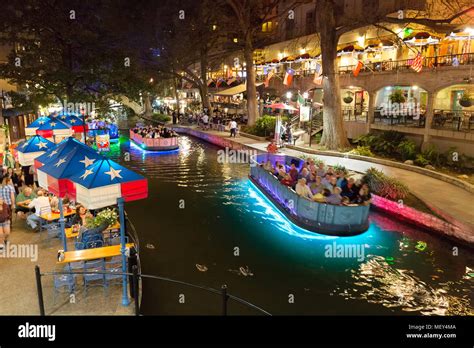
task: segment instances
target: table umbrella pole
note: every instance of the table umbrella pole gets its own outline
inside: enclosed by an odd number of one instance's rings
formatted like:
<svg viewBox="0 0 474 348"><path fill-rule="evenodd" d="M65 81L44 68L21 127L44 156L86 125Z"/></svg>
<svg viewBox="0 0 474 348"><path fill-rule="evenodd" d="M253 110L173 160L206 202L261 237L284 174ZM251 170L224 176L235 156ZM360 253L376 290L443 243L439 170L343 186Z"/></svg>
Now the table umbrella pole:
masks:
<svg viewBox="0 0 474 348"><path fill-rule="evenodd" d="M120 226L120 239L121 243L122 265L122 271L124 274L122 278L122 305L127 307L130 303L127 292L127 277L125 274L127 271L126 249L125 238L125 224L124 203L124 199L120 197L117 200L119 212Z"/></svg>
<svg viewBox="0 0 474 348"><path fill-rule="evenodd" d="M60 213L60 220L59 218L60 226L60 231L63 242L63 248L66 253L67 249L67 239L65 233L65 221L63 207L63 203L62 198L57 197L59 198L59 200L58 205Z"/></svg>

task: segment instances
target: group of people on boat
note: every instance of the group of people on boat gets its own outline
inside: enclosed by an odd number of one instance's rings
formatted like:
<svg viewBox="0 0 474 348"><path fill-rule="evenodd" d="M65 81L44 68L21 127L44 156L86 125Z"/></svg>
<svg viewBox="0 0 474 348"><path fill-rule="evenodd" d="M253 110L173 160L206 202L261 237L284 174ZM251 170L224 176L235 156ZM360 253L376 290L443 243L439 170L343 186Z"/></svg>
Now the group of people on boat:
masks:
<svg viewBox="0 0 474 348"><path fill-rule="evenodd" d="M274 166L269 159L266 163L260 163L263 168L277 177L281 184L290 187L295 190L298 195L317 202L338 205L370 205L371 197L369 186L359 180L356 181L353 177L346 177L346 171L334 169L332 166L326 166L321 161L317 166L313 159L304 162L302 166L299 170L294 162L288 167L283 163L276 161Z"/></svg>
<svg viewBox="0 0 474 348"><path fill-rule="evenodd" d="M175 131L169 128L162 126L153 126L149 125L149 126L140 127L136 127L131 130L135 133L139 135L144 138L150 138L154 139L159 138L166 138L177 137L178 135Z"/></svg>

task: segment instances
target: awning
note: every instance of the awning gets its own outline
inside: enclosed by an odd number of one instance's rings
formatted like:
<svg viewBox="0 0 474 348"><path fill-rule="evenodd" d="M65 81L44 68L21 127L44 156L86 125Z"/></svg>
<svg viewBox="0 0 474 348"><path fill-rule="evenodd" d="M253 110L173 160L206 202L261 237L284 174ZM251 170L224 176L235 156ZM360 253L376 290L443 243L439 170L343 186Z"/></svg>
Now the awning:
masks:
<svg viewBox="0 0 474 348"><path fill-rule="evenodd" d="M231 96L246 92L246 84L244 83L237 86L218 92L213 93L214 95L221 96ZM257 87L263 84L264 83L256 83L256 85Z"/></svg>

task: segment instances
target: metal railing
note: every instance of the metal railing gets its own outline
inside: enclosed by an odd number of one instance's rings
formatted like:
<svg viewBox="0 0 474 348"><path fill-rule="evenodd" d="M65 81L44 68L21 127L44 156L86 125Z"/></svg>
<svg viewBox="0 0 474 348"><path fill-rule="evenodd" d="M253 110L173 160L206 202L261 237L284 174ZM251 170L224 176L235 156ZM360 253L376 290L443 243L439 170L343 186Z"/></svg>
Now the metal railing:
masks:
<svg viewBox="0 0 474 348"><path fill-rule="evenodd" d="M264 315L271 316L271 314L262 308L255 305L241 298L229 293L226 284L222 285L220 290L169 278L152 275L141 274L135 264L132 268L132 273L97 271L92 272L78 271L65 271L41 272L40 267L36 264L35 271L36 283L40 316L46 316L42 282L42 277L48 276L67 275L72 275L101 274L105 275L110 274L131 277L132 294L132 298L134 298L134 311L136 316L140 315L140 293L139 288L140 280L145 279L153 279L178 284L197 289L219 296L222 302L222 316L228 316L228 301L232 300L258 312Z"/></svg>

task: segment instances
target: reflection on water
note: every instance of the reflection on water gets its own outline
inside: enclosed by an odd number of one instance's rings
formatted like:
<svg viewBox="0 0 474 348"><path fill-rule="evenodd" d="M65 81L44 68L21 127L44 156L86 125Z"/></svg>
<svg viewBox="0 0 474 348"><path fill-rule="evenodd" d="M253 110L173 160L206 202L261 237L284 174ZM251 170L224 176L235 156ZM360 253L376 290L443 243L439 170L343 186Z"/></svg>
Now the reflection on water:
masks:
<svg viewBox="0 0 474 348"><path fill-rule="evenodd" d="M149 198L145 201L127 203L127 211L138 230L142 244L158 246L141 250L143 273L155 274L216 288L227 283L230 292L261 306L273 314L390 314L460 315L473 314L472 305L474 259L471 250L460 248L458 256L453 256L453 244L375 212L371 213L369 230L361 235L342 238L316 234L302 229L290 222L247 179L248 166L240 164L220 164L217 160L217 147L187 136L180 136L180 152L161 154L142 151L123 142L121 148L112 152L111 157L149 178ZM145 314L182 314L185 307L175 304L176 291L165 287L157 290L156 284L144 283L143 309ZM325 258L325 246L333 243L363 246L365 258L361 262L354 258ZM200 310L189 314L206 314L206 309L216 307L216 300L200 298L189 306ZM296 295L296 301L290 305L287 300L289 293ZM178 200L186 201L186 209L179 209ZM123 161L123 152L130 152L130 161ZM240 255L233 254L236 246Z"/></svg>
<svg viewBox="0 0 474 348"><path fill-rule="evenodd" d="M368 260L362 263L359 268L351 271L355 287L340 294L342 296L359 300L365 300L371 303L380 304L388 308L398 307L404 311L409 312L419 311L422 315L472 315L468 298L447 294L453 290L455 285L453 282L449 282L437 288L434 288L417 277L412 270L402 269L398 269L388 263L383 256L369 255Z"/></svg>

